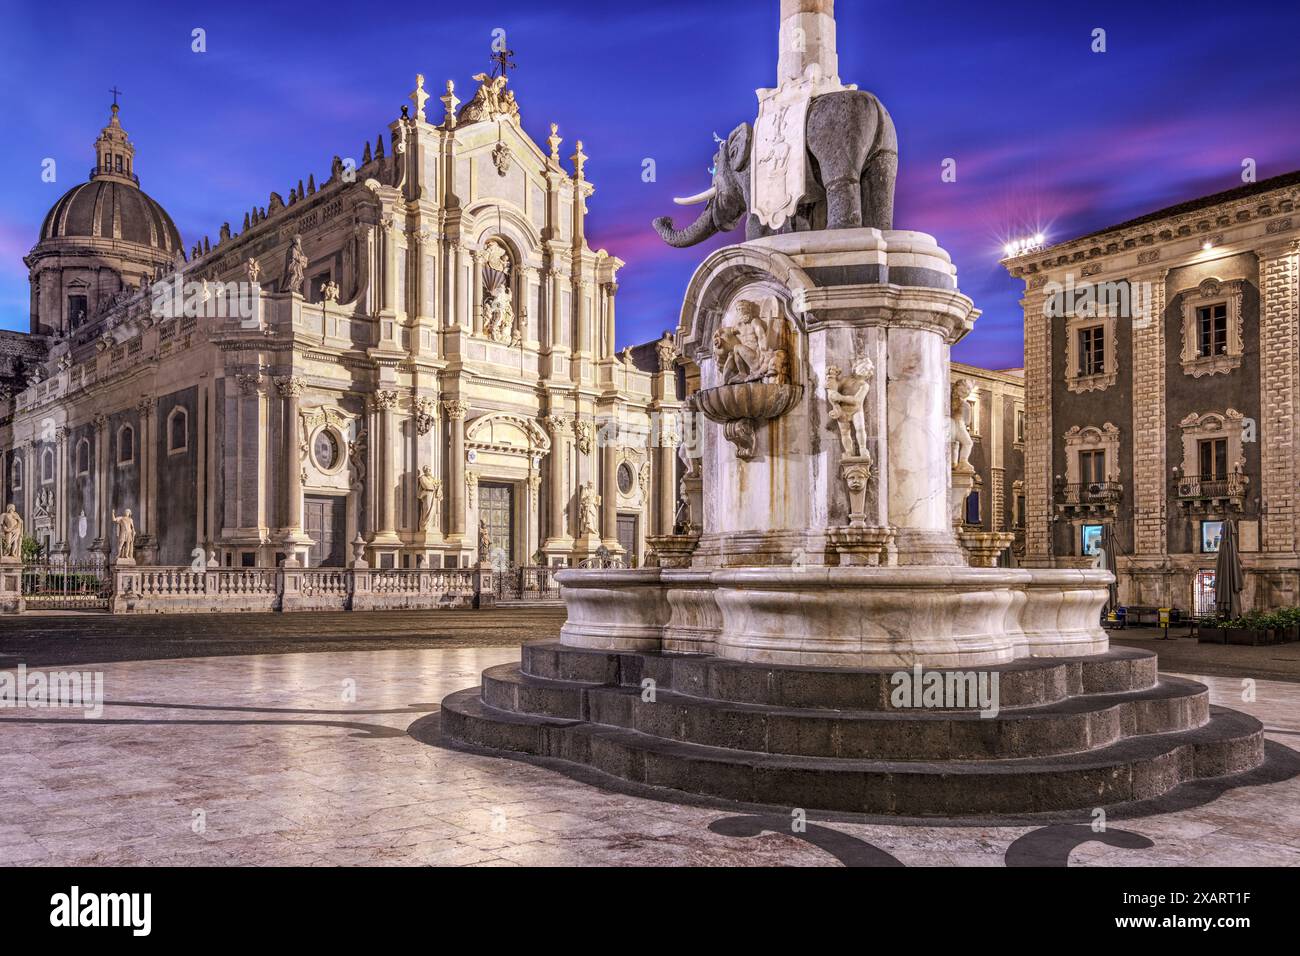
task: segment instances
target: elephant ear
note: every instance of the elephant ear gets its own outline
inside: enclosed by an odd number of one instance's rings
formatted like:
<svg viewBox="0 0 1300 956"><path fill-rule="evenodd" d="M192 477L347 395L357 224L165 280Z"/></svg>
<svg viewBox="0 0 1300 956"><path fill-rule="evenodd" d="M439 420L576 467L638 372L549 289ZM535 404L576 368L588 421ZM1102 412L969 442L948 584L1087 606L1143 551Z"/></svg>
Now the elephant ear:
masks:
<svg viewBox="0 0 1300 956"><path fill-rule="evenodd" d="M750 125L746 123L742 123L733 130L729 136L727 142L728 161L730 168L738 172L742 172L748 167L751 149L752 133Z"/></svg>

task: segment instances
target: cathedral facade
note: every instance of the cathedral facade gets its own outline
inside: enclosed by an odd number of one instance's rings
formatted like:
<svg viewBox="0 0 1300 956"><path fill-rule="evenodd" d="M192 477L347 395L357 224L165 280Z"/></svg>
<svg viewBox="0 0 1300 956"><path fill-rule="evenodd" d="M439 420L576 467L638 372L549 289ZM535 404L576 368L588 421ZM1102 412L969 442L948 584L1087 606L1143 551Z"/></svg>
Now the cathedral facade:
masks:
<svg viewBox="0 0 1300 956"><path fill-rule="evenodd" d="M31 273L30 335L7 334L0 346L13 380L0 393L4 505L13 504L44 559L76 561L111 555L146 566L460 568L491 559L517 564L572 565L598 554L641 562L649 535L673 531L680 403L672 339L618 352L615 347L619 259L589 245L584 222L593 187L580 141L566 170L555 125L543 147L526 135L505 77L480 74L475 95L462 104L451 83L431 105L420 76L411 103L356 160L335 157L327 180L299 182L244 214L242 226L186 247L168 214L139 187L134 152L115 107L97 142L91 176L54 204L26 261Z"/></svg>

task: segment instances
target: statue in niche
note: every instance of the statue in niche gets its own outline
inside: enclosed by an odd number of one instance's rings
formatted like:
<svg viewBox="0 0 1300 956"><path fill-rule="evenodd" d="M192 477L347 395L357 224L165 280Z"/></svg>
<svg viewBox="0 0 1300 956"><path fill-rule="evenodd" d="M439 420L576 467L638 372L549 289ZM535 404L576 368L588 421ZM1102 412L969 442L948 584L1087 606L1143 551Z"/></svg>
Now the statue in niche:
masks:
<svg viewBox="0 0 1300 956"><path fill-rule="evenodd" d="M974 405L976 399L974 382L966 378L960 378L952 383L950 412L951 416L951 442L953 451L952 464L955 469L963 471L972 470L969 459L973 446L973 440L970 429L973 423Z"/></svg>
<svg viewBox="0 0 1300 956"><path fill-rule="evenodd" d="M582 486L580 496L580 534L598 534L599 522L599 511L602 500L601 495L597 493L594 482L589 481Z"/></svg>
<svg viewBox="0 0 1300 956"><path fill-rule="evenodd" d="M443 487L442 480L434 476L429 465L421 466L418 478L419 490L419 527L425 531L433 530L430 526L439 509L443 495Z"/></svg>
<svg viewBox="0 0 1300 956"><path fill-rule="evenodd" d="M308 265L308 259L302 248L302 238L300 234L294 234L290 249L287 255L281 291L288 291L294 293L301 293Z"/></svg>
<svg viewBox="0 0 1300 956"><path fill-rule="evenodd" d="M15 559L21 558L21 550L24 528L23 518L17 513L15 504L9 504L0 519L0 557Z"/></svg>
<svg viewBox="0 0 1300 956"><path fill-rule="evenodd" d="M826 389L831 418L837 423L843 454L847 457L867 456L868 452L864 412L864 403L874 375L874 366L870 359L864 357L854 364L852 375L843 375L838 366L828 366L826 373Z"/></svg>
<svg viewBox="0 0 1300 956"><path fill-rule="evenodd" d="M712 347L723 384L735 384L759 381L772 384L788 384L788 365L784 337L784 322L778 315L764 320L759 303L743 299L737 305L738 320L735 326L718 328L713 334Z"/></svg>
<svg viewBox="0 0 1300 956"><path fill-rule="evenodd" d="M510 284L511 260L505 249L497 242L489 242L484 248L482 255L485 298L484 333L492 340L503 344L512 342L515 330L515 315Z"/></svg>
<svg viewBox="0 0 1300 956"><path fill-rule="evenodd" d="M131 510L127 508L121 516L117 515L115 510L111 511L111 518L117 530L118 541L117 556L118 560L134 561L134 554L135 528Z"/></svg>

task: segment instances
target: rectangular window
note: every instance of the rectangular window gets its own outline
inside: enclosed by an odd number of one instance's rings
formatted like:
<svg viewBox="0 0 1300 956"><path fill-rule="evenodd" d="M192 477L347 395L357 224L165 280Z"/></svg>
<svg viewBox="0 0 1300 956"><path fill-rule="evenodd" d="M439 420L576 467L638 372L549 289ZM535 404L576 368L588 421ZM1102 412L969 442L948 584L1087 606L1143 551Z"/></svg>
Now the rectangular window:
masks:
<svg viewBox="0 0 1300 956"><path fill-rule="evenodd" d="M977 525L981 524L980 504L980 493L977 491L973 491L968 494L965 504L965 523L971 525Z"/></svg>
<svg viewBox="0 0 1300 956"><path fill-rule="evenodd" d="M87 316L87 297L83 295L69 295L68 300L68 324L71 329L76 329L83 324Z"/></svg>
<svg viewBox="0 0 1300 956"><path fill-rule="evenodd" d="M1096 326L1079 330L1079 374L1083 376L1100 375L1105 373L1104 346L1104 339L1105 335L1103 326Z"/></svg>
<svg viewBox="0 0 1300 956"><path fill-rule="evenodd" d="M1225 480L1227 476L1227 440L1223 438L1205 440L1199 441L1199 475L1202 480Z"/></svg>
<svg viewBox="0 0 1300 956"><path fill-rule="evenodd" d="M1227 354L1227 306L1225 302L1212 305L1199 307L1197 311L1198 341L1198 356L1205 357Z"/></svg>
<svg viewBox="0 0 1300 956"><path fill-rule="evenodd" d="M1201 521L1201 552L1206 553L1218 553L1223 530L1223 521Z"/></svg>
<svg viewBox="0 0 1300 956"><path fill-rule="evenodd" d="M1105 450L1088 450L1079 452L1079 461L1080 483L1086 486L1096 483L1105 482Z"/></svg>
<svg viewBox="0 0 1300 956"><path fill-rule="evenodd" d="M1015 414L1015 442L1021 444L1025 443L1026 423L1025 410L1017 408Z"/></svg>
<svg viewBox="0 0 1300 956"><path fill-rule="evenodd" d="M1083 524L1081 528L1081 555L1096 555L1101 548L1102 524Z"/></svg>
<svg viewBox="0 0 1300 956"><path fill-rule="evenodd" d="M1016 497L1016 512L1015 521L1016 527L1021 528L1025 527L1025 505L1026 501L1025 496L1021 495Z"/></svg>

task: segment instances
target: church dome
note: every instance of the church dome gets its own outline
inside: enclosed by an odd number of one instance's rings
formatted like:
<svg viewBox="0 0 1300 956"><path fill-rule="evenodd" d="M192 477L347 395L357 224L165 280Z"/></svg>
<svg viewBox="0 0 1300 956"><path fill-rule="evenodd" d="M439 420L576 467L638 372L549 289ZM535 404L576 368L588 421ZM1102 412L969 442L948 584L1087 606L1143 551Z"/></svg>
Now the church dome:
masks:
<svg viewBox="0 0 1300 956"><path fill-rule="evenodd" d="M61 197L51 209L42 225L39 241L64 238L100 238L130 242L164 252L171 259L182 246L181 237L171 218L159 203L134 184L123 183L119 177L101 177L75 186Z"/></svg>
<svg viewBox="0 0 1300 956"><path fill-rule="evenodd" d="M170 260L183 248L181 237L171 218L159 203L139 188L139 180L133 169L134 149L119 121L119 106L114 102L109 122L95 142L95 164L91 169L89 181L73 187L57 201L45 218L38 242L63 239L98 239L127 242L146 247Z"/></svg>

